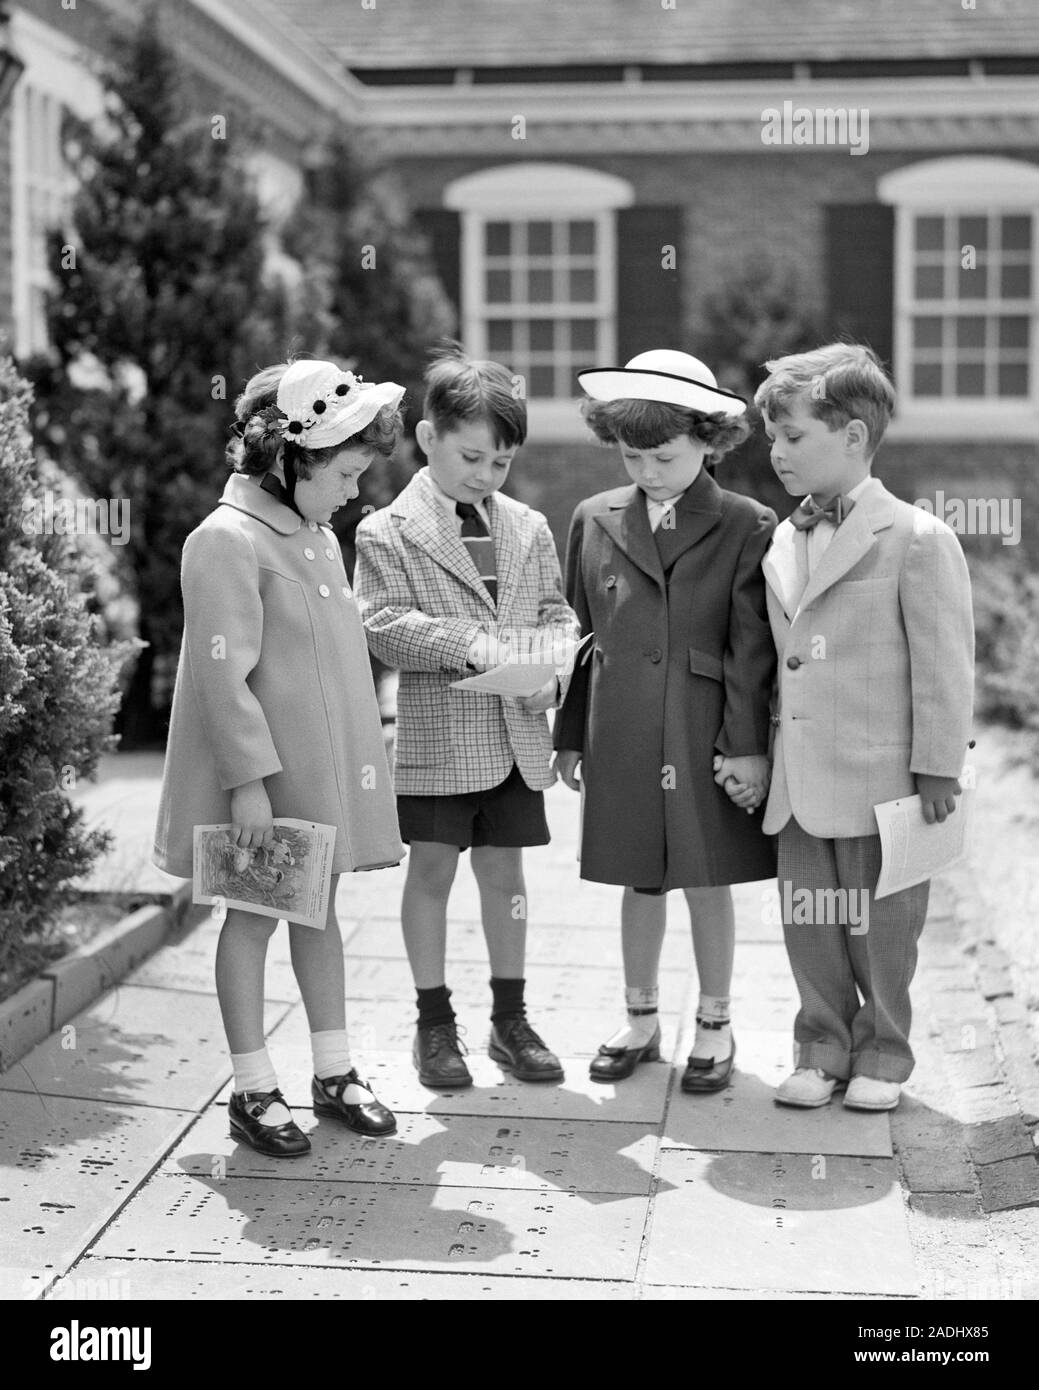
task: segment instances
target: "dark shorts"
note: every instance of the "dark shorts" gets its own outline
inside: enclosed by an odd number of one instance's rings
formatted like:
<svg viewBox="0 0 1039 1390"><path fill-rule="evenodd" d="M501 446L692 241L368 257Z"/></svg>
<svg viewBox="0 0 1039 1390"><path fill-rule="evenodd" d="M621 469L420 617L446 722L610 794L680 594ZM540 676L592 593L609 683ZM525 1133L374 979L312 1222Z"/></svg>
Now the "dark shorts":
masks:
<svg viewBox="0 0 1039 1390"><path fill-rule="evenodd" d="M529 789L515 764L510 775L498 786L469 793L450 795L398 795L396 799L401 838L407 843L418 841L455 845L462 849L485 846L500 847L524 847L548 844L550 839L545 813L543 792Z"/></svg>

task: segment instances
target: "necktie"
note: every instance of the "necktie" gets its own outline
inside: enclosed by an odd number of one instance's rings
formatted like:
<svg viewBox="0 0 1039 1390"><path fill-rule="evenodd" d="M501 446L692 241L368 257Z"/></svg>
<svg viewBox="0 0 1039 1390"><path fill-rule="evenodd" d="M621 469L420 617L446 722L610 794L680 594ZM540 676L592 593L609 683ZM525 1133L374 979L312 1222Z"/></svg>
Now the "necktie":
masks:
<svg viewBox="0 0 1039 1390"><path fill-rule="evenodd" d="M800 531L808 530L825 518L837 528L854 507L854 499L846 496L837 496L823 506L818 506L809 498L805 499L791 515L790 519L793 526Z"/></svg>
<svg viewBox="0 0 1039 1390"><path fill-rule="evenodd" d="M476 570L492 601L497 604L497 579L493 539L475 506L471 503L457 502L456 513L461 519L461 537L474 563Z"/></svg>

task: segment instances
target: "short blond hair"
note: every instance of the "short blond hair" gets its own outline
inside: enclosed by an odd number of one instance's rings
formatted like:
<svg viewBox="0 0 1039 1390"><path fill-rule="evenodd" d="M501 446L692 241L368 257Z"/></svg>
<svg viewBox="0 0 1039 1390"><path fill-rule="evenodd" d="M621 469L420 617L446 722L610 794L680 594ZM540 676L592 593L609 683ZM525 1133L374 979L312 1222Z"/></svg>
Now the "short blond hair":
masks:
<svg viewBox="0 0 1039 1390"><path fill-rule="evenodd" d="M812 416L824 421L831 430L839 429L854 419L862 420L868 430L868 446L871 457L879 446L892 415L896 400L893 386L875 353L868 347L856 344L832 343L813 350L768 361L765 365L769 375L755 393L754 403L764 413L775 419L787 412L796 400L803 400Z"/></svg>

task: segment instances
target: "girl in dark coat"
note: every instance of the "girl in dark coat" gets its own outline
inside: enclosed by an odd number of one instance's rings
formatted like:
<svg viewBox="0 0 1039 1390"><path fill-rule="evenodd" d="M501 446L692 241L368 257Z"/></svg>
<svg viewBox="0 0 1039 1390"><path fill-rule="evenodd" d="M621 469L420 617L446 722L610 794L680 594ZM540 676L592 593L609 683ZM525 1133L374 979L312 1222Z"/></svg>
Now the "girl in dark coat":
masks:
<svg viewBox="0 0 1039 1390"><path fill-rule="evenodd" d="M594 633L586 661L576 671L555 725L556 767L567 786L584 791L580 876L591 881L623 884L622 937L628 1018L591 1064L592 1079L613 1082L629 1075L640 1061L659 1058L658 965L665 926L667 889L683 888L689 905L700 990L696 1040L681 1083L686 1092L715 1091L727 1086L736 1049L728 1018L735 922L729 884L775 877L774 847L756 813L768 787L769 704L775 666L760 565L777 520L771 509L719 487L703 466L707 456L720 457L747 436L744 401L721 389L705 364L684 353L658 349L635 357L623 368L581 372L587 422L602 442L616 442L632 483L581 502L572 520L567 557L567 596L585 631ZM713 779L717 755L730 759L730 797Z"/></svg>

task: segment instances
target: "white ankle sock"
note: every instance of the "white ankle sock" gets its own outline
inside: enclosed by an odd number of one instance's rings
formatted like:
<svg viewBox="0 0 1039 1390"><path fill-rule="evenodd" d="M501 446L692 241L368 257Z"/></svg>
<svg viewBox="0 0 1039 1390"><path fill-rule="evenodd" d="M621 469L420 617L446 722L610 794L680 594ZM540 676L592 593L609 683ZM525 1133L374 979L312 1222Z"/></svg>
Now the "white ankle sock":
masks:
<svg viewBox="0 0 1039 1390"><path fill-rule="evenodd" d="M659 1019L657 1011L659 992L658 987L629 987L624 990L628 1015L626 1022L605 1044L610 1047L635 1048L647 1045L658 1027ZM634 1010L650 1010L650 1012L631 1012Z"/></svg>
<svg viewBox="0 0 1039 1390"><path fill-rule="evenodd" d="M353 1067L349 1049L348 1034L345 1029L311 1032L311 1039L315 1076L319 1079L341 1076L351 1071ZM364 1088L351 1083L344 1090L341 1098L345 1104L363 1104L371 1102L374 1098L371 1092Z"/></svg>
<svg viewBox="0 0 1039 1390"><path fill-rule="evenodd" d="M723 1062L732 1052L732 1038L729 1015L730 997L709 996L701 993L698 1000L696 1040L690 1055L700 1060L714 1059Z"/></svg>
<svg viewBox="0 0 1039 1390"><path fill-rule="evenodd" d="M348 1034L344 1028L314 1032L310 1034L313 1057L314 1073L319 1079L346 1074L351 1070L353 1065L350 1054Z"/></svg>
<svg viewBox="0 0 1039 1390"><path fill-rule="evenodd" d="M256 1051L243 1054L230 1054L234 1073L234 1092L269 1092L277 1088L277 1079L267 1049L264 1047ZM288 1123L292 1117L287 1106L275 1101L259 1119L262 1124L273 1127Z"/></svg>

